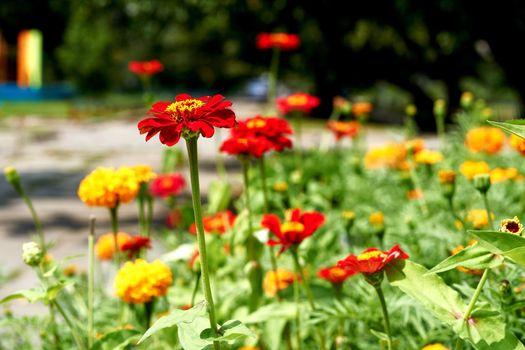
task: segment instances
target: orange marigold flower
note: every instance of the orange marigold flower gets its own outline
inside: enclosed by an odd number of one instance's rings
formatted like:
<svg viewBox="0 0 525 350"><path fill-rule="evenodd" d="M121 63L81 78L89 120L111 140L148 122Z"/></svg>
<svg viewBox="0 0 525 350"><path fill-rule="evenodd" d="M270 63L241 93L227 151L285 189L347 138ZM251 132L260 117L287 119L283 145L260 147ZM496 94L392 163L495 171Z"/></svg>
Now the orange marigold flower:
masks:
<svg viewBox="0 0 525 350"><path fill-rule="evenodd" d="M345 282L348 278L357 274L357 271L349 270L344 269L336 265L329 267L320 269L318 272L318 276L322 279L326 280L334 284L341 284Z"/></svg>
<svg viewBox="0 0 525 350"><path fill-rule="evenodd" d="M425 144L424 140L420 138L415 138L417 139L413 139L405 141L404 146L407 151L408 152L412 151L413 154L416 154L421 151L425 149Z"/></svg>
<svg viewBox="0 0 525 350"><path fill-rule="evenodd" d="M510 139L510 143L511 147L515 149L523 155L525 155L525 139L513 134L511 134Z"/></svg>
<svg viewBox="0 0 525 350"><path fill-rule="evenodd" d="M382 251L376 248L370 248L364 251L359 255L351 255L344 259L338 262L337 266L348 270L362 273L366 275L381 272L391 261L408 259L408 255L400 249L399 245L395 245L388 251Z"/></svg>
<svg viewBox="0 0 525 350"><path fill-rule="evenodd" d="M382 212L378 211L370 214L369 219L369 223L372 225L376 226L380 226L384 225L384 215Z"/></svg>
<svg viewBox="0 0 525 350"><path fill-rule="evenodd" d="M266 295L271 296L275 296L279 290L285 289L294 282L295 279L297 278L295 274L287 270L281 268L277 268L276 274L273 270L268 271L265 276L263 282L263 289Z"/></svg>
<svg viewBox="0 0 525 350"><path fill-rule="evenodd" d="M441 152L437 151L427 150L425 149L415 154L414 159L416 163L421 164L429 165L433 165L442 161L443 159L443 155Z"/></svg>
<svg viewBox="0 0 525 350"><path fill-rule="evenodd" d="M139 75L150 76L158 73L163 71L164 67L162 63L158 60L152 60L148 61L130 61L128 65L128 69L133 73Z"/></svg>
<svg viewBox="0 0 525 350"><path fill-rule="evenodd" d="M310 113L314 109L318 107L320 103L320 99L318 97L302 92L298 92L285 97L279 98L277 100L277 106L281 113L285 115L290 112L297 111L304 113Z"/></svg>
<svg viewBox="0 0 525 350"><path fill-rule="evenodd" d="M460 171L467 179L472 180L475 175L482 174L490 173L490 168L489 166L486 162L482 161L478 161L468 160L464 162L463 162L460 167Z"/></svg>
<svg viewBox="0 0 525 350"><path fill-rule="evenodd" d="M476 229L480 229L485 227L489 225L489 221L487 213L488 212L484 209L472 209L467 213L467 217L466 220L472 224L472 226ZM494 214L492 213L491 212L491 216L492 220L494 218Z"/></svg>
<svg viewBox="0 0 525 350"><path fill-rule="evenodd" d="M354 102L352 105L352 112L356 117L365 116L371 113L373 109L373 105L369 102Z"/></svg>
<svg viewBox="0 0 525 350"><path fill-rule="evenodd" d="M441 170L438 172L439 182L442 184L454 184L455 182L456 175L455 171L447 169L443 169L445 170Z"/></svg>
<svg viewBox="0 0 525 350"><path fill-rule="evenodd" d="M421 190L417 189L413 189L408 191L407 190L406 196L407 194L407 198L411 200L415 200L423 198L423 193Z"/></svg>
<svg viewBox="0 0 525 350"><path fill-rule="evenodd" d="M117 295L123 300L128 303L137 304L145 303L150 301L155 297L164 296L173 281L172 273L169 267L159 260L156 260L150 263L142 259L138 259L133 262L128 261L119 270L115 278L115 287Z"/></svg>
<svg viewBox="0 0 525 350"><path fill-rule="evenodd" d="M507 180L518 179L519 175L518 170L515 168L496 168L490 171L490 180L492 184L507 181Z"/></svg>
<svg viewBox="0 0 525 350"><path fill-rule="evenodd" d="M222 95L207 96L194 98L187 94L180 94L175 97L175 101L154 103L148 113L154 117L144 119L138 123L138 128L141 134L146 134L146 142L159 133L159 141L168 146L172 146L177 143L183 133L190 133L200 135L209 138L213 136L215 131L214 127L227 128L231 128L236 124L235 114L230 108L232 104L231 101L225 100Z"/></svg>
<svg viewBox="0 0 525 350"><path fill-rule="evenodd" d="M515 216L514 218L510 219L505 219L501 221L499 231L513 234L521 236L523 232L524 228L517 217Z"/></svg>
<svg viewBox="0 0 525 350"><path fill-rule="evenodd" d="M100 236L97 241L95 247L95 252L97 256L100 260L111 260L115 251L114 237L112 233L107 233ZM122 246L131 239L130 235L124 232L118 232L117 235L117 243L119 247L119 250L122 250Z"/></svg>
<svg viewBox="0 0 525 350"><path fill-rule="evenodd" d="M256 44L257 49L265 49L278 48L281 50L293 50L298 48L300 44L300 40L299 36L295 34L283 33L261 33L257 35Z"/></svg>
<svg viewBox="0 0 525 350"><path fill-rule="evenodd" d="M289 248L298 245L307 238L313 235L318 228L325 222L325 216L321 213L315 211L307 212L301 212L301 210L296 208L291 211L289 219L282 223L278 216L274 214L265 214L262 219L261 226L267 228L278 240L270 240L266 243L269 245L281 245L280 253Z"/></svg>
<svg viewBox="0 0 525 350"><path fill-rule="evenodd" d="M501 129L493 127L480 127L469 130L467 134L465 140L466 147L473 152L481 152L489 154L495 154L499 152L503 147L505 142L505 134Z"/></svg>
<svg viewBox="0 0 525 350"><path fill-rule="evenodd" d="M429 344L423 347L421 350L449 350L451 349L447 347L440 343L436 343L432 344Z"/></svg>
<svg viewBox="0 0 525 350"><path fill-rule="evenodd" d="M358 134L360 127L359 122L355 121L329 121L327 124L328 128L332 131L337 141L344 137L354 138Z"/></svg>
<svg viewBox="0 0 525 350"><path fill-rule="evenodd" d="M228 210L219 212L214 215L204 217L203 220L204 228L205 232L210 233L223 234L233 226L235 221L236 217L234 213ZM196 234L196 226L194 222L189 229L190 234Z"/></svg>

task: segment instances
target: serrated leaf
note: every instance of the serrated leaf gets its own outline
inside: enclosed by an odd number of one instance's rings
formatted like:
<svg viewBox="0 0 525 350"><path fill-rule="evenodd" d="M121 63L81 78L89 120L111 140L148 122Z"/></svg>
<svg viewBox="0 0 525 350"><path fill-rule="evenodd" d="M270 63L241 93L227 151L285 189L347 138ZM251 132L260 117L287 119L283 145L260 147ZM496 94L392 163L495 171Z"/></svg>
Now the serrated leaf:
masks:
<svg viewBox="0 0 525 350"><path fill-rule="evenodd" d="M428 274L444 272L461 266L469 269L478 270L496 267L502 265L504 259L500 254L495 254L479 245L478 244L468 247L456 254L449 257L438 264L428 271Z"/></svg>
<svg viewBox="0 0 525 350"><path fill-rule="evenodd" d="M494 253L500 254L513 260L520 265L525 266L525 238L514 234L496 231L481 231L469 230L468 232L475 236L478 240L479 244L483 246Z"/></svg>
<svg viewBox="0 0 525 350"><path fill-rule="evenodd" d="M140 336L140 332L137 330L121 329L106 334L96 341L93 345L90 350L116 350L125 349L128 345L135 344Z"/></svg>
<svg viewBox="0 0 525 350"><path fill-rule="evenodd" d="M154 334L163 329L175 326L179 326L184 323L185 324L190 324L195 321L196 318L206 316L206 306L205 302L201 302L192 308L188 310L183 310L177 309L172 311L167 315L162 317L155 322L144 334L141 338L138 343L139 344ZM201 333L199 332L197 335Z"/></svg>
<svg viewBox="0 0 525 350"><path fill-rule="evenodd" d="M514 120L511 120L503 122L490 121L490 120L486 121L490 124L500 128L506 131L522 138L525 138L525 119L518 119Z"/></svg>

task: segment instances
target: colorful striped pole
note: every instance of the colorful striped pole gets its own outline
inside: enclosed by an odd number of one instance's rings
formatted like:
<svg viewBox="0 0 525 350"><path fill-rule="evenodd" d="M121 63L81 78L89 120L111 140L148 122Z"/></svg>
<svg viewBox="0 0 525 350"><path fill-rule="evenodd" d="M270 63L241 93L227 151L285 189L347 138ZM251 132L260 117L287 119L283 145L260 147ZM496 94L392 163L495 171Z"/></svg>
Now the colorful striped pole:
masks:
<svg viewBox="0 0 525 350"><path fill-rule="evenodd" d="M26 30L19 33L18 38L17 75L17 85L20 87L41 88L42 84L42 57L43 41L41 31L32 29L34 30Z"/></svg>

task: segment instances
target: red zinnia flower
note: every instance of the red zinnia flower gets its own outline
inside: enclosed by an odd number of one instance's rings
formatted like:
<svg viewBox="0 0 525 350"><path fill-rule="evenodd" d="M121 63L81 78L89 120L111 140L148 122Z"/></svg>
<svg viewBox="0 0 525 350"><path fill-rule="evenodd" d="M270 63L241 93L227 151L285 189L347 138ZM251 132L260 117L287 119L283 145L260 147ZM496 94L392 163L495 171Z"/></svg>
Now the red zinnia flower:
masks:
<svg viewBox="0 0 525 350"><path fill-rule="evenodd" d="M222 234L232 227L235 221L236 217L231 211L227 210L225 211L216 213L215 215L209 216L203 218L203 223L205 232L212 233ZM196 235L196 226L194 222L190 227L189 230L190 233Z"/></svg>
<svg viewBox="0 0 525 350"><path fill-rule="evenodd" d="M299 36L295 34L281 33L261 33L257 36L256 43L256 47L259 49L270 49L275 47L284 50L292 50L298 48L300 44L300 40Z"/></svg>
<svg viewBox="0 0 525 350"><path fill-rule="evenodd" d="M298 245L305 239L309 237L324 223L325 219L323 214L314 211L301 213L301 210L296 208L291 211L290 219L282 223L277 215L271 214L267 214L263 216L261 223L262 226L268 229L276 236L278 240L270 240L266 243L269 245L282 245L280 253L294 245Z"/></svg>
<svg viewBox="0 0 525 350"><path fill-rule="evenodd" d="M175 174L168 174L160 175L153 180L150 185L150 191L153 196L165 198L169 196L174 196L178 195L185 186L185 180L181 174L173 173Z"/></svg>
<svg viewBox="0 0 525 350"><path fill-rule="evenodd" d="M320 103L320 99L319 98L309 94L300 92L292 94L286 97L280 98L277 99L277 106L282 114L287 114L292 111L299 111L305 113L310 113L312 109L318 107Z"/></svg>
<svg viewBox="0 0 525 350"><path fill-rule="evenodd" d="M349 270L336 266L332 266L327 268L323 268L318 271L318 277L328 281L334 284L341 284L347 280L350 277L358 273L355 271Z"/></svg>
<svg viewBox="0 0 525 350"><path fill-rule="evenodd" d="M192 132L201 134L208 138L213 136L214 132L214 127L231 128L235 125L235 113L229 108L232 104L231 101L225 100L222 95L208 96L193 98L187 94L176 95L175 102L156 102L147 113L154 116L151 118L147 118L139 122L138 127L141 134L147 133L146 140L147 141L160 132L159 138L162 143L168 146L172 146L179 141L182 132Z"/></svg>
<svg viewBox="0 0 525 350"><path fill-rule="evenodd" d="M151 242L150 238L143 236L133 236L122 245L120 249L123 252L128 252L129 259L136 256L140 253L141 249L147 249L151 248Z"/></svg>
<svg viewBox="0 0 525 350"><path fill-rule="evenodd" d="M224 141L220 147L220 151L227 153L231 155L250 155L259 158L264 154L272 149L272 145L266 138L257 136L250 134L243 135L238 133L232 133L229 138Z"/></svg>
<svg viewBox="0 0 525 350"><path fill-rule="evenodd" d="M364 274L373 274L382 271L391 261L398 260L403 260L408 258L408 255L401 250L397 244L388 251L382 251L376 248L370 248L366 250L359 255L351 255L344 259L338 262L337 266L351 271L360 272Z"/></svg>
<svg viewBox="0 0 525 350"><path fill-rule="evenodd" d="M156 60L152 60L150 61L130 61L128 65L128 69L132 72L138 75L153 75L163 71L164 67L160 61Z"/></svg>
<svg viewBox="0 0 525 350"><path fill-rule="evenodd" d="M287 136L293 133L293 132L287 120L277 117L263 117L258 115L239 122L236 128L232 130L233 133L238 134L254 134L254 135L266 138L274 150L279 152L286 148L292 148L292 141Z"/></svg>
<svg viewBox="0 0 525 350"><path fill-rule="evenodd" d="M354 137L358 134L360 126L359 122L355 121L329 121L327 124L328 128L332 131L337 141L339 141L342 137L346 136L350 138Z"/></svg>

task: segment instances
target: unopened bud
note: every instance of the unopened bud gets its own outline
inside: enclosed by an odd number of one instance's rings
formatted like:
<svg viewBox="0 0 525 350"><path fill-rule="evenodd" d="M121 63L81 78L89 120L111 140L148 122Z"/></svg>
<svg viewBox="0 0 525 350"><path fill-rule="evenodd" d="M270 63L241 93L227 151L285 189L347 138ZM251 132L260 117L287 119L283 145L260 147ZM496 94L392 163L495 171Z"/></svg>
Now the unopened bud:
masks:
<svg viewBox="0 0 525 350"><path fill-rule="evenodd" d="M505 279L500 282L499 289L500 294L504 297L509 295L511 291L511 285L509 281Z"/></svg>
<svg viewBox="0 0 525 350"><path fill-rule="evenodd" d="M469 91L466 91L462 93L460 100L460 104L463 108L468 109L472 106L474 97L473 93Z"/></svg>
<svg viewBox="0 0 525 350"><path fill-rule="evenodd" d="M31 266L35 266L39 265L44 257L43 252L40 246L35 242L28 242L23 244L22 249L23 253L22 254L23 261L28 265Z"/></svg>
<svg viewBox="0 0 525 350"><path fill-rule="evenodd" d="M6 179L11 185L17 189L20 187L20 176L18 172L15 167L9 166L4 168L4 174Z"/></svg>
<svg viewBox="0 0 525 350"><path fill-rule="evenodd" d="M486 174L478 174L474 176L473 181L474 186L480 193L485 194L489 189L491 185L490 179L490 175L485 173Z"/></svg>
<svg viewBox="0 0 525 350"><path fill-rule="evenodd" d="M408 117L414 117L417 113L417 108L414 104L410 104L406 106L405 112Z"/></svg>
<svg viewBox="0 0 525 350"><path fill-rule="evenodd" d="M436 116L444 116L446 112L446 103L443 99L439 99L435 101L433 111Z"/></svg>

